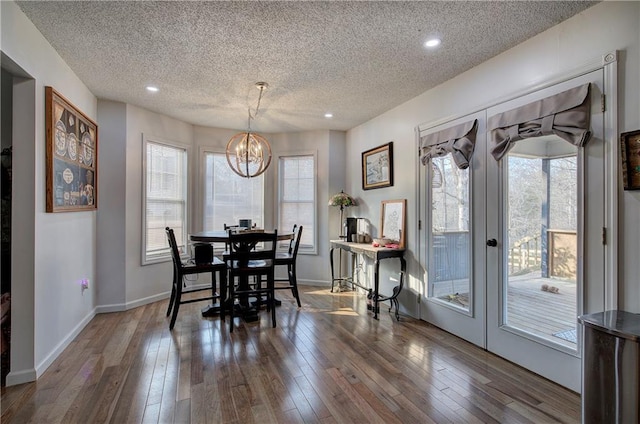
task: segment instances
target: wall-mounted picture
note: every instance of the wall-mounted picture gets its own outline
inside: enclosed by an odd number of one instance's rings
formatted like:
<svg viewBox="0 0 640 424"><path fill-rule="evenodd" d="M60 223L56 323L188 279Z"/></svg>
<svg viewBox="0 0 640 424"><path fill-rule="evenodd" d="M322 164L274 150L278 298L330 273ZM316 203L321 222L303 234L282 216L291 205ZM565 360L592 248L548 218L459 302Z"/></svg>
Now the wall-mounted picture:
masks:
<svg viewBox="0 0 640 424"><path fill-rule="evenodd" d="M392 200L382 201L381 206L381 214L380 237L391 240L401 248L405 248L405 219L406 199L401 199L399 200Z"/></svg>
<svg viewBox="0 0 640 424"><path fill-rule="evenodd" d="M364 190L393 186L393 142L388 143L362 153L362 185Z"/></svg>
<svg viewBox="0 0 640 424"><path fill-rule="evenodd" d="M98 129L96 123L79 110L51 87L45 87L46 155L46 212L62 212L92 210L97 209L97 155Z"/></svg>
<svg viewBox="0 0 640 424"><path fill-rule="evenodd" d="M625 190L640 190L640 130L633 131L621 134L621 154L622 160L623 182Z"/></svg>

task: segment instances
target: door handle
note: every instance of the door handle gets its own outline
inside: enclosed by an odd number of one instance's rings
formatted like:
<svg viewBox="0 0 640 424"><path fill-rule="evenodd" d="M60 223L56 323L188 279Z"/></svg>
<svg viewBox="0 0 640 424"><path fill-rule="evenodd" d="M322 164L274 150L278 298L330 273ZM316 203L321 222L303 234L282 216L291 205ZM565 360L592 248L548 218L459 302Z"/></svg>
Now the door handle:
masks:
<svg viewBox="0 0 640 424"><path fill-rule="evenodd" d="M486 241L486 245L492 247L496 247L497 245L497 240L495 239L489 239Z"/></svg>

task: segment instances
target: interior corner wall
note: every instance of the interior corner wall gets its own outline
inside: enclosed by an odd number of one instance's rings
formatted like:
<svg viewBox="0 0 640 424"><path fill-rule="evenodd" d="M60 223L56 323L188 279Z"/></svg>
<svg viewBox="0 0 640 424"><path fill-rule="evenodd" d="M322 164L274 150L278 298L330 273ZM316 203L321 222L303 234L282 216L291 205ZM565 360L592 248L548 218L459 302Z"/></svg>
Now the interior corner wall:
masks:
<svg viewBox="0 0 640 424"><path fill-rule="evenodd" d="M363 151L394 140L394 187L363 191L360 184L360 170L356 167L347 167L348 192L363 201L357 212L375 222L380 218L377 206L384 199L408 199L408 246L409 292L417 296L424 289L418 260L412 257L417 241L416 222L417 146L414 129L417 125L468 114L527 89L532 88L580 66L598 60L600 56L615 50L620 50L618 93L619 99L619 132L630 131L640 128L640 25L640 2L602 2L548 30L391 110L349 131L347 135L347 157L356 158ZM640 285L637 278L640 273L638 254L640 250L640 192L621 192L620 204L621 230L619 235L620 273L620 308L633 312L640 312ZM402 307L410 306L418 300L405 298Z"/></svg>
<svg viewBox="0 0 640 424"><path fill-rule="evenodd" d="M127 127L126 104L107 100L98 100L98 156L100 163L98 185L99 200L97 218L97 239L96 254L98 259L96 269L96 280L100 282L96 287L98 311L103 312L125 309L126 299L126 213L126 174L128 161L126 156L127 144Z"/></svg>
<svg viewBox="0 0 640 424"><path fill-rule="evenodd" d="M326 204L330 196L344 187L345 147L345 133L341 131L334 131L320 130L314 131L291 133L281 133L270 135L274 158L272 163L273 171L271 177L275 189L271 207L274 217L274 226L277 221L278 182L277 177L278 157L283 154L289 154L297 152L316 152L316 176L317 180L316 197L317 208L316 213L316 230L317 250L315 254L299 253L298 258L298 281L302 284L329 285L329 239L336 236L340 220Z"/></svg>
<svg viewBox="0 0 640 424"><path fill-rule="evenodd" d="M167 298L170 292L172 269L171 260L155 264L141 265L142 245L142 197L144 188L142 184L143 135L156 137L189 146L192 156L193 152L194 127L182 121L127 104L126 109L126 174L125 201L126 207L125 230L125 243L121 248L125 249L126 295L126 309ZM189 180L193 180L194 167L190 167ZM188 201L191 209L193 200L193 195Z"/></svg>
<svg viewBox="0 0 640 424"><path fill-rule="evenodd" d="M24 84L33 84L30 94L14 90L14 103L31 104L23 118L14 119L14 135L16 130L15 123L22 119L32 119L26 125L32 129L32 137L14 138L14 186L21 190L14 190L14 218L19 217L12 225L15 234L21 234L22 246L12 245L12 251L20 251L23 260L32 262L32 269L22 274L19 262L14 269L16 276L11 283L33 288L32 298L19 297L12 303L12 323L20 322L15 313L32 314L24 319L33 319L33 331L12 331L12 362L7 384L19 384L23 376L31 376L34 369L36 375L40 375L93 317L95 304L94 290L82 293L79 282L83 277L95 282L96 256L96 212L45 213L45 123L44 108L45 86L53 87L92 119L96 118L97 100L20 10L13 1L1 1L1 51L34 79ZM16 347L33 345L33 351L14 351L14 343Z"/></svg>

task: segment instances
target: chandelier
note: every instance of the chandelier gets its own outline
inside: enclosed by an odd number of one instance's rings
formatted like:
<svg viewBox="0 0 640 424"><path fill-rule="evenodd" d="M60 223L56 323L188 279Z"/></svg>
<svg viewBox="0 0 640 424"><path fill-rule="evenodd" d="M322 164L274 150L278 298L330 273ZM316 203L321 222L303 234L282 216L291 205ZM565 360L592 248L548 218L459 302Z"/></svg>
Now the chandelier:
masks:
<svg viewBox="0 0 640 424"><path fill-rule="evenodd" d="M242 177L250 178L258 176L265 172L270 164L272 156L271 148L265 137L251 131L251 120L257 116L263 92L269 85L265 82L259 82L255 85L260 91L257 105L254 114L252 115L250 106L248 112L248 127L247 132L240 133L233 135L227 144L226 151L226 157L229 165L234 172Z"/></svg>

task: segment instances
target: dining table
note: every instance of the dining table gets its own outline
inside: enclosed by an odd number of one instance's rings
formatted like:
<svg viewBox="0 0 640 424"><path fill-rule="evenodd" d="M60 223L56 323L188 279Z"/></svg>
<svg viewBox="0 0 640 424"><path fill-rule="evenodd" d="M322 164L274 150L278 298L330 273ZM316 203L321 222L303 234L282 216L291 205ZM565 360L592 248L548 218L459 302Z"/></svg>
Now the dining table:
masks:
<svg viewBox="0 0 640 424"><path fill-rule="evenodd" d="M189 237L192 242L205 243L223 243L228 244L230 240L229 231L221 230L210 230L208 231L203 231L190 234ZM211 304L201 309L202 317L210 317L219 314L221 309L219 304ZM248 308L244 307L242 313L242 315L245 321L257 321L257 310L254 308ZM282 233L278 233L277 240L281 241L291 240L295 237L293 232L284 232ZM234 229L231 231L266 231L261 229ZM274 299L276 306L281 306L281 301L277 299ZM228 284L234 284L230 280ZM229 301L229 299L221 300L222 301ZM224 255L222 260L225 260Z"/></svg>

